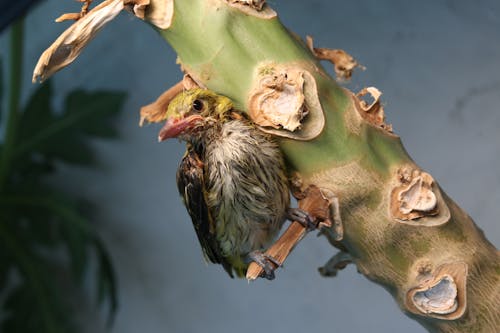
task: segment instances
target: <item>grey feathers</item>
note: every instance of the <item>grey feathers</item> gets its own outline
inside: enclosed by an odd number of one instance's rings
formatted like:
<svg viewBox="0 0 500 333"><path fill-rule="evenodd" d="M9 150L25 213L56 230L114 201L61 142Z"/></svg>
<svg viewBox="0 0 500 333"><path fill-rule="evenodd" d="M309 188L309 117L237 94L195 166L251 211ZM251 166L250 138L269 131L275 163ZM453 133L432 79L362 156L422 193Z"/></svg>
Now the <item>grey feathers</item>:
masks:
<svg viewBox="0 0 500 333"><path fill-rule="evenodd" d="M285 219L285 213L289 203L289 195L282 156L276 143L263 133L251 125L239 120L233 120L223 124L218 132L208 133L205 149L207 205L212 212L216 222L216 232L223 255L246 254L253 250L264 248L274 239Z"/></svg>

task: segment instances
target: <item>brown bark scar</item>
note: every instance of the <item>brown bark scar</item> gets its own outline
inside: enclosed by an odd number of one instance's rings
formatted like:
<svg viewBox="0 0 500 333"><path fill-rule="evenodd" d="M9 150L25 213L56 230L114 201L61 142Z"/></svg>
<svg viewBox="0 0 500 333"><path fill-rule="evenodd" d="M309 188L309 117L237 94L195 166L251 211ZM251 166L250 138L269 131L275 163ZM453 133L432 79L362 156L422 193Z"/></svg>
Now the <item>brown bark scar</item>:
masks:
<svg viewBox="0 0 500 333"><path fill-rule="evenodd" d="M266 0L224 0L228 5L237 9L245 13L246 14L265 19L271 19L277 16L276 12L266 4Z"/></svg>
<svg viewBox="0 0 500 333"><path fill-rule="evenodd" d="M256 70L253 88L248 95L248 111L252 121L258 125L262 131L278 136L291 138L297 140L310 140L318 136L324 128L325 118L319 99L315 77L300 63L279 64L271 62L263 62Z"/></svg>
<svg viewBox="0 0 500 333"><path fill-rule="evenodd" d="M390 212L392 216L397 222L415 225L426 226L435 226L443 224L449 221L450 217L450 213L448 208L442 197L439 189L431 175L419 169L415 166L406 166L398 169L395 174L396 179L393 185L390 196Z"/></svg>
<svg viewBox="0 0 500 333"><path fill-rule="evenodd" d="M304 79L302 71L289 69L290 70L275 70L262 76L259 85L259 89L255 91L251 104L250 113L253 120L258 125L277 129L282 128L292 132L301 128L301 121L307 116L308 111L304 103Z"/></svg>
<svg viewBox="0 0 500 333"><path fill-rule="evenodd" d="M377 88L373 87L367 87L358 92L355 96L355 105L357 110L362 117L364 119L374 126L379 127L385 130L390 133L393 133L392 125L385 122L385 116L383 107L381 103L380 96L383 94ZM363 99L366 95L370 95L373 100L369 102Z"/></svg>
<svg viewBox="0 0 500 333"><path fill-rule="evenodd" d="M265 0L228 0L229 3L234 4L240 4L254 9L258 11L262 10L262 9L266 2Z"/></svg>
<svg viewBox="0 0 500 333"><path fill-rule="evenodd" d="M409 311L418 315L447 320L455 320L461 317L465 312L467 305L467 297L466 287L468 268L466 262L450 262L442 265L433 270L432 265L424 269L420 269L416 278L417 286L411 288L406 294L405 304Z"/></svg>

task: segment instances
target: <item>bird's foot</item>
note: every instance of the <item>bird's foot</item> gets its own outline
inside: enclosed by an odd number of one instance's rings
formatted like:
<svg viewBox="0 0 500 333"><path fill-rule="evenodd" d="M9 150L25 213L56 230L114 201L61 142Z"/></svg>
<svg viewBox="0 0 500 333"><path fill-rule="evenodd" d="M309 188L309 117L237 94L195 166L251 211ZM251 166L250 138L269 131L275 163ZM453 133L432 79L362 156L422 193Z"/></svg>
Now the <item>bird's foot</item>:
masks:
<svg viewBox="0 0 500 333"><path fill-rule="evenodd" d="M271 256L265 254L260 251L256 250L249 253L248 256L249 259L259 265L264 271L262 274L262 276L269 280L273 280L275 277L274 270L282 265L280 262Z"/></svg>
<svg viewBox="0 0 500 333"><path fill-rule="evenodd" d="M287 211L287 219L300 223L306 230L311 231L316 229L317 228L317 224L315 219L306 211L299 208L289 208Z"/></svg>

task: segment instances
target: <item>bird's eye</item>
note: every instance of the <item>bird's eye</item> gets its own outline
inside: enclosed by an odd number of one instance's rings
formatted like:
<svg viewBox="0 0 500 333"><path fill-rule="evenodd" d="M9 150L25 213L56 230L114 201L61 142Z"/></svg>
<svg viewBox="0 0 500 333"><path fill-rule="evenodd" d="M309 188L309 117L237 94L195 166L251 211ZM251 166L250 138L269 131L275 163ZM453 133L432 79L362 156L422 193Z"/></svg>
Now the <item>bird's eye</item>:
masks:
<svg viewBox="0 0 500 333"><path fill-rule="evenodd" d="M194 99L192 106L193 110L198 111L202 111L203 107L203 102L198 99L196 99L195 101Z"/></svg>

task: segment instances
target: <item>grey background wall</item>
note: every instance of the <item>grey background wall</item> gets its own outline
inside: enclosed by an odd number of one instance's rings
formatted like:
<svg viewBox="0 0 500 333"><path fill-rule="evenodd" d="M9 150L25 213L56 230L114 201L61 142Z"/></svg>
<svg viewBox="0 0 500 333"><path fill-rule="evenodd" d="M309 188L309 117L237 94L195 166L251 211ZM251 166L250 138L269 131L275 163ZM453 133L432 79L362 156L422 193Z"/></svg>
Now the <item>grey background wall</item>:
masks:
<svg viewBox="0 0 500 333"><path fill-rule="evenodd" d="M129 15L122 14L104 29L73 65L55 76L56 103L61 103L61 96L73 88L126 90L129 94L124 112L118 120L122 139L115 142L94 142L102 162L100 169L92 172L65 168L64 177L53 180L100 202L98 229L110 248L119 279L120 306L112 332L121 333L152 332L319 332L425 332L421 327L403 315L387 292L367 280L350 267L333 279L321 278L315 270L334 254L326 241L311 234L296 249L274 282L260 281L250 284L243 280L230 280L220 267L205 265L189 219L175 190L175 170L185 148L178 142L156 143L157 126L138 128L138 111L181 77L173 52L152 29ZM405 1L393 0L309 1L268 1L280 14L281 20L301 36L313 35L316 45L344 49L355 56L368 70L357 73L348 86L355 91L372 84L382 90L388 119L415 160L435 177L449 194L466 209L497 247L500 243L500 226L498 219L500 195L500 4L497 0L469 1ZM59 14L79 8L73 1L48 0L42 3L27 17L26 68L33 68L38 56L64 29L65 24L51 23ZM88 332L105 332L98 313L92 313L84 303L80 316ZM7 39L5 33L0 38L0 53L4 56ZM30 73L25 73L23 84L30 87Z"/></svg>

